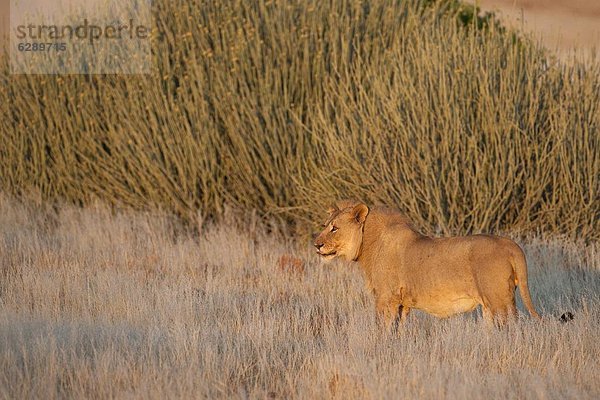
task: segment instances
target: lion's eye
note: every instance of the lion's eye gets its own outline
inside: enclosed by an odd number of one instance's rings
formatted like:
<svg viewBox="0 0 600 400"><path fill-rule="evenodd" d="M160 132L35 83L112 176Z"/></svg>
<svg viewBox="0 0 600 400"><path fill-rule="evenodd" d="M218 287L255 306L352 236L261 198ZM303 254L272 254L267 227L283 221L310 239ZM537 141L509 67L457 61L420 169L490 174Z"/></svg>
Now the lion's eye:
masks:
<svg viewBox="0 0 600 400"><path fill-rule="evenodd" d="M331 231L333 233L337 231L339 229L335 226L332 226Z"/></svg>

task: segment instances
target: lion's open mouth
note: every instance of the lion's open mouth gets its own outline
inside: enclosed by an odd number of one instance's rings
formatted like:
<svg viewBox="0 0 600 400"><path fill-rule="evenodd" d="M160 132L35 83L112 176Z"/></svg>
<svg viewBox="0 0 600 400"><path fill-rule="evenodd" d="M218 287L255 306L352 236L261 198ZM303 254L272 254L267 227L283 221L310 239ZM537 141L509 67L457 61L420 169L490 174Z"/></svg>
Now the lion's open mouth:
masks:
<svg viewBox="0 0 600 400"><path fill-rule="evenodd" d="M333 256L336 254L336 251L328 252L330 253L325 253L318 251L319 254L324 257Z"/></svg>

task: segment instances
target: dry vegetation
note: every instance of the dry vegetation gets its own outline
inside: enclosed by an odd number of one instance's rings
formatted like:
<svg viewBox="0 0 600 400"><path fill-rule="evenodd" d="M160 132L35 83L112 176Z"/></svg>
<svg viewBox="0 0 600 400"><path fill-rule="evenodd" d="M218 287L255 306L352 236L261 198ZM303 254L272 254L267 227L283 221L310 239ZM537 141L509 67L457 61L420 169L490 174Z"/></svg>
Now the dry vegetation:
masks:
<svg viewBox="0 0 600 400"><path fill-rule="evenodd" d="M534 301L545 317L541 323L524 315L506 330L488 329L477 314L440 321L415 312L398 337L388 336L376 328L371 297L355 264L322 265L304 245L298 248L276 234L265 234L258 226L251 232L241 232L226 224L208 228L199 236L189 236L168 218L149 214L112 213L101 207L83 209L64 207L55 211L0 199L0 398L247 398L391 398L592 399L600 396L600 347L600 261L598 247L530 239L524 244L530 263L530 284ZM565 309L575 312L575 320L562 325L557 318ZM301 268L282 268L282 263L298 267L296 258L279 256L292 253L305 263Z"/></svg>
<svg viewBox="0 0 600 400"><path fill-rule="evenodd" d="M422 229L446 233L511 230L559 233L596 241L600 232L600 175L600 64L564 66L549 60L537 46L489 23L476 30L469 21L465 27L448 7L436 5L421 8L415 2L361 1L294 2L274 1L180 1L155 1L155 40L156 74L149 76L9 76L6 56L1 60L0 95L0 187L13 194L36 192L46 199L63 198L81 204L96 199L142 209L157 207L194 222L198 211L210 218L221 216L225 206L259 211L259 215L295 223L306 231L322 206L338 198L357 196L369 202L400 206Z"/></svg>
<svg viewBox="0 0 600 400"><path fill-rule="evenodd" d="M447 6L450 2L341 1L157 1L154 51L157 69L153 76L8 76L8 58L0 56L0 244L0 398L394 398L591 399L600 398L600 248L600 63L560 65L535 44L494 25L493 19L469 20L468 11ZM359 197L368 202L399 206L426 232L460 233L509 231L522 240L530 263L530 286L534 302L545 317L541 323L524 316L504 330L487 329L476 313L440 321L415 312L397 338L377 329L371 300L357 266L339 263L321 265L299 234L313 229L325 204L342 197ZM562 325L557 317L567 310L575 313L574 321Z"/></svg>

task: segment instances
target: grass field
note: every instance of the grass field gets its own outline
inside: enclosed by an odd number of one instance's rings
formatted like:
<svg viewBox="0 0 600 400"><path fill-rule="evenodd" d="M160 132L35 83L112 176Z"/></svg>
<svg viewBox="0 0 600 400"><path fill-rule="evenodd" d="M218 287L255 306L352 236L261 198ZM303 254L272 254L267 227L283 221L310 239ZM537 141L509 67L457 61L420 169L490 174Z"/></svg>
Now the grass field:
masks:
<svg viewBox="0 0 600 400"><path fill-rule="evenodd" d="M565 64L540 45L453 0L203 1L154 0L153 54L156 68L152 75L10 75L7 54L0 54L0 398L162 398L517 399L600 399L600 62L592 57ZM415 311L397 336L382 331L376 324L372 297L356 264L321 264L307 238L323 219L322 210L340 198L358 198L372 205L383 204L400 208L427 234L506 233L523 245L529 262L529 285L542 322L522 315L505 329L489 328L475 312L442 321ZM562 324L560 314L574 312L574 321Z"/></svg>
<svg viewBox="0 0 600 400"><path fill-rule="evenodd" d="M382 333L375 323L374 308L358 266L340 263L322 265L306 245L274 233L266 234L259 224L241 231L226 223L206 228L200 236L189 236L165 216L111 212L102 207L53 209L15 203L2 196L0 208L0 398L326 398L330 396L339 398L474 399L570 398L593 399L600 395L600 346L600 254L597 247L531 238L523 242L530 265L530 284L533 300L545 318L540 322L523 315L505 330L489 329L476 313L441 321L415 312L397 337ZM281 270L277 259L283 254L293 254L304 261L304 268ZM575 319L564 325L557 317L565 311L575 312Z"/></svg>

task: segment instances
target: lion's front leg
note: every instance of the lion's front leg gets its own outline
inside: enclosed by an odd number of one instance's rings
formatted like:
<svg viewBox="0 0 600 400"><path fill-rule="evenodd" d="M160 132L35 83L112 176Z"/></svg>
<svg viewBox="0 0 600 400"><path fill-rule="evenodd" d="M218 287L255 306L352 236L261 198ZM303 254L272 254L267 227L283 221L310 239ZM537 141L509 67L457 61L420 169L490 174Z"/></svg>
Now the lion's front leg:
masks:
<svg viewBox="0 0 600 400"><path fill-rule="evenodd" d="M393 332L397 330L398 324L400 320L400 306L397 302L385 297L380 297L376 303L376 307L378 323L388 332Z"/></svg>
<svg viewBox="0 0 600 400"><path fill-rule="evenodd" d="M403 324L406 320L410 312L410 308L402 305L400 305L399 308L399 323Z"/></svg>
<svg viewBox="0 0 600 400"><path fill-rule="evenodd" d="M393 323L391 328L392 332L397 333L395 334L400 334L400 330L401 328L404 324L410 312L410 308L405 306L402 305L402 304L398 306L398 311L395 319Z"/></svg>

